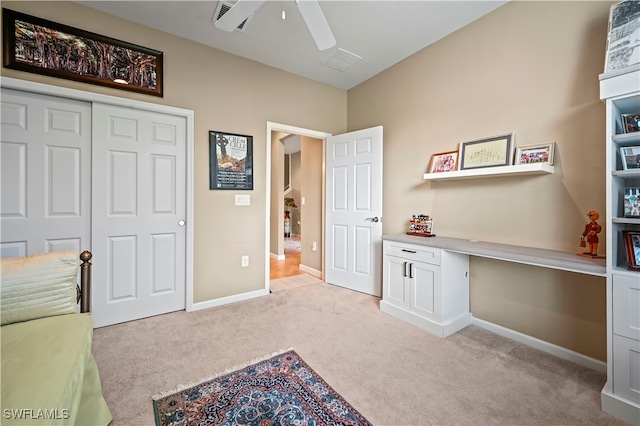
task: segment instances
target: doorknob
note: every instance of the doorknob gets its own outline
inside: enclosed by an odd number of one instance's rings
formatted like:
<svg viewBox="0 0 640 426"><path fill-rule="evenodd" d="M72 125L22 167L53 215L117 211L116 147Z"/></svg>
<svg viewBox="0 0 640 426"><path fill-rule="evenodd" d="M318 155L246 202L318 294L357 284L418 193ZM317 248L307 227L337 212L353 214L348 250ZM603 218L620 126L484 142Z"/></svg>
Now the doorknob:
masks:
<svg viewBox="0 0 640 426"><path fill-rule="evenodd" d="M186 224L185 220L179 220L178 223L179 226L182 227Z"/></svg>
<svg viewBox="0 0 640 426"><path fill-rule="evenodd" d="M380 219L377 217L374 217L370 218L365 218L365 220L369 220L373 222L379 222Z"/></svg>

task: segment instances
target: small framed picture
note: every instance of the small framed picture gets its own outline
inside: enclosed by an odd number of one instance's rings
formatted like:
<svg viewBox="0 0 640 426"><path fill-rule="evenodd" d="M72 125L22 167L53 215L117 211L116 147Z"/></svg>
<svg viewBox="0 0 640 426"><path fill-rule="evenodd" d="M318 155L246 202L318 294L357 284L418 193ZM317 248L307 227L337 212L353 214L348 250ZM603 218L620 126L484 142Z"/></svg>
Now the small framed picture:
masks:
<svg viewBox="0 0 640 426"><path fill-rule="evenodd" d="M510 165L513 158L513 133L501 135L492 137L468 142L462 142L460 145L460 170Z"/></svg>
<svg viewBox="0 0 640 426"><path fill-rule="evenodd" d="M623 202L624 206L624 217L629 218L640 218L640 187L626 187L624 190L624 198Z"/></svg>
<svg viewBox="0 0 640 426"><path fill-rule="evenodd" d="M553 165L554 149L554 142L550 142L546 143L527 145L516 148L515 165L535 163L548 163L549 165Z"/></svg>
<svg viewBox="0 0 640 426"><path fill-rule="evenodd" d="M621 160L622 164L624 170L635 169L640 169L640 146L629 146L627 147L620 147Z"/></svg>
<svg viewBox="0 0 640 426"><path fill-rule="evenodd" d="M429 169L429 173L448 172L457 170L458 164L458 159L459 151L450 151L441 153L433 154L431 160Z"/></svg>
<svg viewBox="0 0 640 426"><path fill-rule="evenodd" d="M624 129L625 133L629 133L636 132L640 131L640 111L639 113L629 114L623 114L622 116L624 125Z"/></svg>
<svg viewBox="0 0 640 426"><path fill-rule="evenodd" d="M622 231L623 237L625 244L626 249L627 265L628 269L633 270L640 270L640 231L629 231L625 230Z"/></svg>

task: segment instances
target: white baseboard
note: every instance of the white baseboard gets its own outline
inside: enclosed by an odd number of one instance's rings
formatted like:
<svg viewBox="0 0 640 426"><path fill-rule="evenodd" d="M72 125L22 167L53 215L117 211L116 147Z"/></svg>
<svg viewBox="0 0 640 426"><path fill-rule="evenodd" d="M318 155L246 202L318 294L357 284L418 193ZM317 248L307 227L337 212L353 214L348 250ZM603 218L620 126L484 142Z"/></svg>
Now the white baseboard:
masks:
<svg viewBox="0 0 640 426"><path fill-rule="evenodd" d="M275 259L279 261L281 260L285 260L285 255L278 255L274 253L270 253L270 258L271 258Z"/></svg>
<svg viewBox="0 0 640 426"><path fill-rule="evenodd" d="M231 303L252 299L258 297L265 296L269 294L269 290L265 289L254 291L231 296L210 300L203 302L194 303L192 307L192 311L195 311L228 304Z"/></svg>
<svg viewBox="0 0 640 426"><path fill-rule="evenodd" d="M311 268L302 264L300 264L299 267L299 269L319 279L322 279L322 272L318 270Z"/></svg>
<svg viewBox="0 0 640 426"><path fill-rule="evenodd" d="M603 411L627 422L633 425L640 425L640 404L635 403L626 399L617 396L611 392L609 387L610 383L609 381L603 389L601 393L601 406Z"/></svg>
<svg viewBox="0 0 640 426"><path fill-rule="evenodd" d="M607 372L607 364L604 362L551 343L533 337L478 318L473 317L471 324L478 326L502 336L519 342L556 356L561 358L606 374Z"/></svg>

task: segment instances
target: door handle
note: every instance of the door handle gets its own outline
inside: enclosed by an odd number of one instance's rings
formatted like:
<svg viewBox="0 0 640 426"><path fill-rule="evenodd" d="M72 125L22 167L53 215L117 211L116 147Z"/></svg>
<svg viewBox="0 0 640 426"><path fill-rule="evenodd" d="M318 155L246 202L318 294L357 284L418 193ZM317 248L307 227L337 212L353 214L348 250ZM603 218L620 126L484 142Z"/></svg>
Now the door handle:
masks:
<svg viewBox="0 0 640 426"><path fill-rule="evenodd" d="M365 218L365 220L367 220L371 221L375 223L379 222L381 220L377 217L372 217L370 218Z"/></svg>
<svg viewBox="0 0 640 426"><path fill-rule="evenodd" d="M403 277L406 277L407 275L406 271L407 263L409 262L404 262L403 265Z"/></svg>
<svg viewBox="0 0 640 426"><path fill-rule="evenodd" d="M185 226L186 222L185 220L179 220L178 223L179 226L181 227Z"/></svg>
<svg viewBox="0 0 640 426"><path fill-rule="evenodd" d="M409 266L409 278L413 278L412 265L414 264L410 263Z"/></svg>

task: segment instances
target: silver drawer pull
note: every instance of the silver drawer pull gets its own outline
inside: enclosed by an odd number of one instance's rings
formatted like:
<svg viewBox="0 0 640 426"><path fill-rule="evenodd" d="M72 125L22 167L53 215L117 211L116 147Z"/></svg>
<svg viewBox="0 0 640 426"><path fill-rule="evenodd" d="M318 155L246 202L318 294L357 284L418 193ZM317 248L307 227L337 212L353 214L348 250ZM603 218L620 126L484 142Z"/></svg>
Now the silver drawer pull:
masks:
<svg viewBox="0 0 640 426"><path fill-rule="evenodd" d="M414 250L402 249L403 252L411 253L415 254L417 252Z"/></svg>

